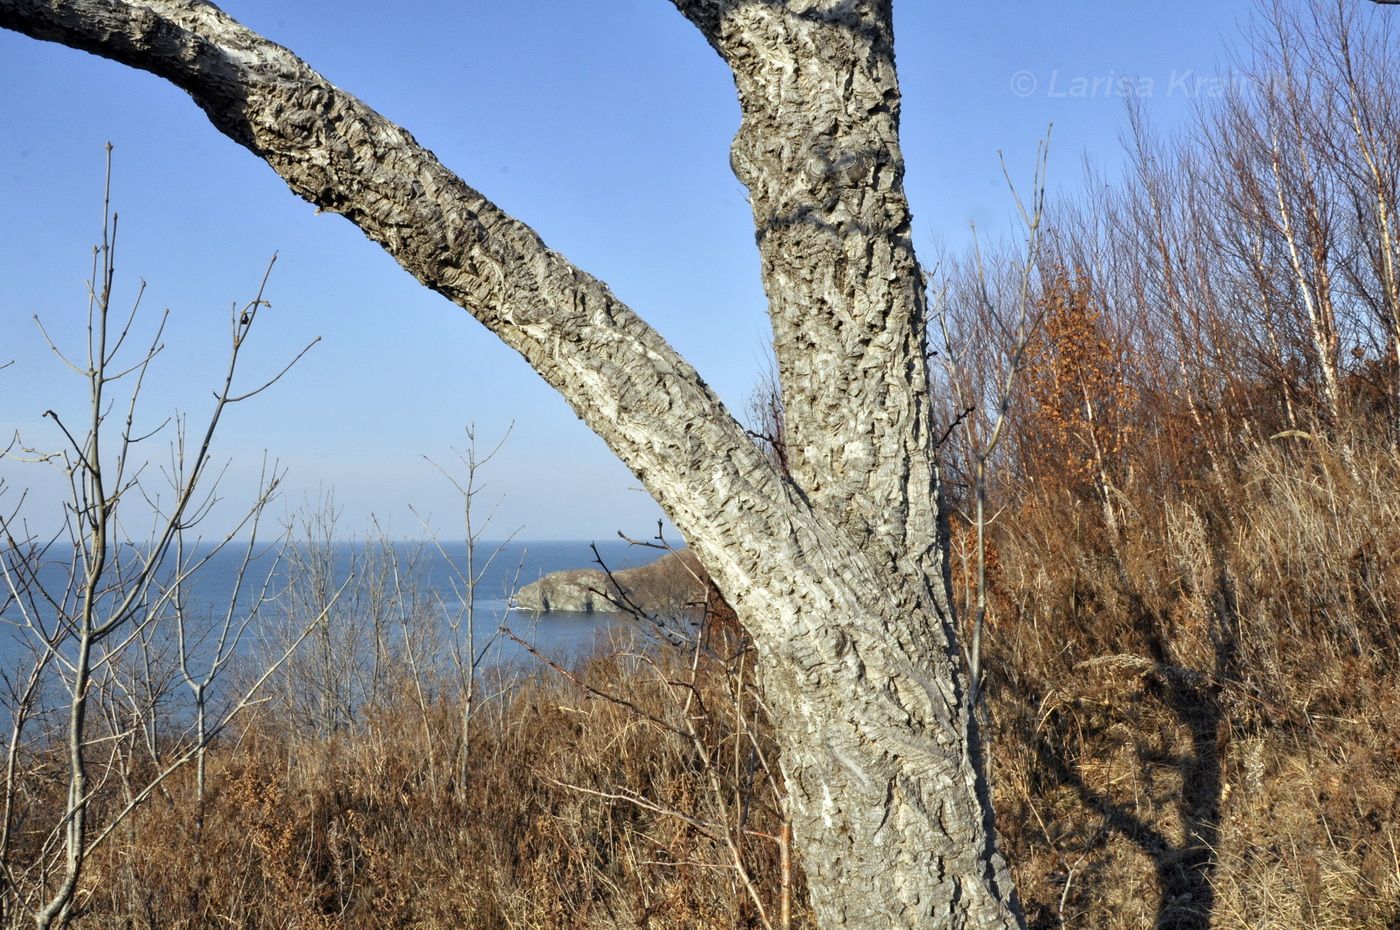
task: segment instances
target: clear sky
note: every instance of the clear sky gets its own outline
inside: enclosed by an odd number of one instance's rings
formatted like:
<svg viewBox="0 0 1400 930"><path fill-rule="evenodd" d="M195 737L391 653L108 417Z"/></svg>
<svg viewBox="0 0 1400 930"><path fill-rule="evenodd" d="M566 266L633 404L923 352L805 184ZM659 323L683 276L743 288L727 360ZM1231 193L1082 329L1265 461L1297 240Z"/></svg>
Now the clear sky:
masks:
<svg viewBox="0 0 1400 930"><path fill-rule="evenodd" d="M146 280L148 310L172 309L165 353L150 378L148 423L178 404L195 421L206 411L227 336L228 306L250 297L272 252L280 255L269 289L272 305L248 351L249 375L274 370L315 335L323 340L273 391L231 411L215 454L232 462L222 490L233 501L247 497L265 449L290 469L280 514L332 487L343 511L341 536L362 535L371 512L399 538L424 535L411 506L450 536L460 525L455 492L424 458L449 463L470 422L487 442L515 429L485 477L483 504L498 504L495 527L531 538L590 538L649 533L660 513L631 475L527 366L464 312L421 287L344 219L316 214L261 162L217 133L183 93L155 78L79 52L0 32L0 365L0 435L18 428L32 445L54 446L58 437L40 414L49 407L77 414L83 385L49 353L31 318L37 312L61 344L81 339L88 253L100 230L103 144L115 143L114 204L123 217L119 277L129 295L138 276ZM600 277L690 359L733 409L742 411L764 357L767 329L750 213L726 154L739 117L732 82L716 54L665 0L430 0L402 6L359 0L229 0L224 7L407 129L449 166L581 267ZM904 103L903 141L919 246L927 259L939 243L961 244L971 221L992 232L1008 230L1011 212L996 152L1027 182L1038 140L1053 121L1052 187L1075 188L1084 156L1112 170L1125 115L1117 78L1144 77L1144 109L1160 128L1179 126L1254 9L1251 0L1186 0L1170 3L896 0L897 48ZM29 510L38 518L57 485L37 467L0 463L12 490L33 487Z"/></svg>

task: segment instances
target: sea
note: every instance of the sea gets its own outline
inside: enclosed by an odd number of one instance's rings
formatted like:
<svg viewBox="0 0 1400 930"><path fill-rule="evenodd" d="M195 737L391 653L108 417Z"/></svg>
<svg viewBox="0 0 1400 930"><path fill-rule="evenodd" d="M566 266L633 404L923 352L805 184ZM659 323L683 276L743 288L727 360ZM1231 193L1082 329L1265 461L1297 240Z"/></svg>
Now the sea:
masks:
<svg viewBox="0 0 1400 930"><path fill-rule="evenodd" d="M452 620L460 624L467 596L468 554L466 542L417 542L337 542L308 547L303 544L282 553L280 561L274 548L259 549L238 582L247 546L234 542L216 551L212 545L195 546L184 551L184 565L201 564L185 585L186 612L207 628L218 623L232 601L236 615L244 616L264 589L268 596L255 623L250 624L239 651L252 651L266 646L268 631L259 627L288 615L298 594L288 583L298 564L314 564L322 591L336 591L353 576L335 610L339 616L363 607L363 584L399 587L388 595L414 603L437 618L443 642L465 630L449 631ZM556 571L599 567L599 560L612 571L647 564L663 554L656 549L616 539L593 541L478 541L475 546L474 641L484 668L505 664L539 662L539 655L560 663L571 663L636 625L629 616L613 613L537 613L513 607L512 596L522 587ZM34 636L23 628L24 615L0 590L0 679L12 680L32 651L23 647ZM67 571L62 556L52 554L41 575L54 592L63 589ZM38 601L41 613L52 613ZM508 629L515 638L500 634Z"/></svg>

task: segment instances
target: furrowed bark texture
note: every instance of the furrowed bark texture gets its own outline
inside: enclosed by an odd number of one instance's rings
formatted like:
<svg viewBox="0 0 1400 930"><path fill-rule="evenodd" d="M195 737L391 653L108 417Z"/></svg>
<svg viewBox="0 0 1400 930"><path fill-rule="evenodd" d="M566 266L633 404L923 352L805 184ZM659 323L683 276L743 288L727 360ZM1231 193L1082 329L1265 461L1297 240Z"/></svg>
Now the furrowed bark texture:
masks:
<svg viewBox="0 0 1400 930"><path fill-rule="evenodd" d="M818 508L829 514L855 539L878 541L887 552L911 557L927 575L937 576L935 488L931 476L926 357L925 293L910 237L911 219L902 184L904 165L898 142L898 92L887 3L815 2L788 4L740 0L722 3L677 1L677 5L700 27L734 72L744 119L732 147L731 166L750 192L782 386L790 471Z"/></svg>
<svg viewBox="0 0 1400 930"><path fill-rule="evenodd" d="M978 741L959 676L957 645L943 605L931 423L926 395L924 294L912 246L898 139L898 101L888 3L844 0L674 0L734 70L744 120L732 150L735 170L751 192L787 415L792 480L779 476L692 368L601 283L577 269L446 169L405 132L322 78L288 51L250 32L213 6L191 0L0 0L0 26L79 48L155 73L188 91L218 129L267 162L298 195L355 223L418 279L464 308L522 355L635 472L684 534L748 626L759 649L791 794L795 835L822 928L1001 928L1021 925L1009 873L994 848L986 786L979 778Z"/></svg>
<svg viewBox="0 0 1400 930"><path fill-rule="evenodd" d="M849 641L824 644L790 662L770 662L764 684L772 706L812 722L807 733L782 734L803 860L823 926L1010 926L1020 920L1009 875L996 852L986 785L977 781L979 741L958 686L959 666L942 583L932 422L927 393L925 289L913 247L898 136L899 100L889 2L672 0L703 32L734 73L743 119L732 148L732 167L750 191L779 368L790 471L813 504L882 576L854 581L855 589L899 600L893 615L857 607L844 614ZM880 703L871 690L890 701L892 715L874 741L865 709ZM858 735L852 744L818 720L847 720ZM865 806L831 815L833 789ZM838 687L821 687L834 665L846 672ZM922 708L907 692L921 683L930 697ZM817 711L805 705L813 693L829 700ZM865 844L885 850L851 854Z"/></svg>

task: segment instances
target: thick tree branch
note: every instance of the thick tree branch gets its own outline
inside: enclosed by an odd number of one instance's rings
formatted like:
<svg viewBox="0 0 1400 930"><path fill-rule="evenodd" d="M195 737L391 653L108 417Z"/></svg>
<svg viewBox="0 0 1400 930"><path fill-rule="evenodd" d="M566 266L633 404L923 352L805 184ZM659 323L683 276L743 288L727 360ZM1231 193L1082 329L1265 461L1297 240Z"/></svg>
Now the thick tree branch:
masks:
<svg viewBox="0 0 1400 930"><path fill-rule="evenodd" d="M838 619L861 613L848 588L887 585L889 556L872 560L864 536L838 531L827 514L780 477L687 362L604 286L547 248L533 231L505 214L441 165L405 131L327 81L287 50L245 28L203 0L0 0L0 26L89 51L159 75L188 91L218 129L262 158L301 196L354 222L420 281L462 306L526 358L630 467L680 528L731 601L745 614L765 650L814 667L830 649L852 650ZM920 587L883 608L911 619L911 628L872 647L855 672L901 674L927 642L947 642L927 593ZM850 436L872 416L854 397L847 403L858 423L842 422L838 436ZM946 720L960 701L955 684L946 682L937 719ZM900 558L901 575L919 571Z"/></svg>
<svg viewBox="0 0 1400 930"><path fill-rule="evenodd" d="M600 283L545 246L539 237L446 169L407 132L330 83L290 52L245 28L211 4L193 0L0 0L0 26L81 49L157 74L186 90L219 130L267 162L297 194L326 211L340 213L363 230L420 281L466 309L526 359L639 476L685 533L692 534L755 508L781 508L786 497L779 478L702 379L658 334ZM715 486L725 486L733 513L715 514Z"/></svg>

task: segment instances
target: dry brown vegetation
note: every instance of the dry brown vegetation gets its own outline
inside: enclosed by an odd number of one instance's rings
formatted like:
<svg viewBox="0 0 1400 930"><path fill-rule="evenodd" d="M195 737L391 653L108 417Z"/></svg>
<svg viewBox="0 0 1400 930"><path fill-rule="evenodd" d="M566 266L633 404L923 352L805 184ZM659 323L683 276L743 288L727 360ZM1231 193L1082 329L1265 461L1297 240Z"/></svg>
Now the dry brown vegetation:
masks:
<svg viewBox="0 0 1400 930"><path fill-rule="evenodd" d="M1097 501L1054 491L998 523L986 689L1002 840L1015 865L1032 927L1392 928L1400 907L1400 743L1396 608L1400 585L1400 459L1392 448L1357 448L1345 459L1325 440L1266 445L1241 463L1239 481L1184 489L1167 500L1127 498L1121 535L1108 531ZM765 773L773 752L737 630L717 622L697 667L686 648L608 644L567 676L546 666L499 677L475 720L467 785L439 763L456 750L458 713L445 682L424 710L406 668L399 667L345 727L328 738L279 700L218 745L210 760L210 793L200 826L191 770L180 774L89 862L78 927L763 927L746 879L771 923L781 925L781 789ZM805 927L800 874L793 877L791 926ZM736 871L727 840L737 840L745 872Z"/></svg>
<svg viewBox="0 0 1400 930"><path fill-rule="evenodd" d="M765 767L773 751L766 734L733 722L756 713L743 685L752 676L707 647L733 647L733 635L713 630L696 674L692 654L617 652L585 662L567 677L549 669L494 683L503 691L476 720L467 785L428 761L454 749L458 710L450 700L434 700L424 712L410 688L381 695L361 709L352 728L328 738L272 706L212 755L208 801L200 827L191 777L177 778L89 863L78 926L301 928L357 927L552 928L611 926L690 927L759 926L758 906L779 919L781 818ZM760 895L756 904L742 885L746 875ZM793 889L800 926L801 884ZM734 869L732 841L745 871Z"/></svg>
<svg viewBox="0 0 1400 930"><path fill-rule="evenodd" d="M1392 928L1400 925L1400 535L1400 355L1395 221L1400 162L1398 45L1363 9L1320 3L1267 8L1256 30L1248 91L1206 108L1193 135L1172 145L1159 142L1133 111L1129 178L1057 213L1040 264L1036 334L1026 352L1010 443L998 462L997 515L990 528L987 708L999 824L1032 927ZM964 332L996 333L999 306L956 268L949 284ZM971 528L955 515L952 559L961 602L971 600ZM992 379L1011 352L991 339L982 347L981 377ZM949 455L955 482L967 455L953 436Z"/></svg>
<svg viewBox="0 0 1400 930"><path fill-rule="evenodd" d="M1399 913L1400 692L1395 688L1400 564L1400 460L1392 449L1354 449L1349 464L1327 441L1265 445L1242 464L1240 481L1123 503L1125 532L1111 535L1096 503L1059 492L998 523L987 694L1000 825L1033 927L1109 927L1388 928ZM495 684L476 720L467 785L433 762L454 752L458 708L444 695L422 707L403 668L330 739L278 702L216 747L209 767L210 792L200 827L191 771L182 773L89 862L79 927L762 927L724 837L738 838L745 871L770 921L779 921L781 793L764 772L773 752L736 631L717 623L694 676L698 702L686 710L693 654L680 648L604 649L568 676L546 667ZM794 880L792 926L805 926L799 874Z"/></svg>
<svg viewBox="0 0 1400 930"><path fill-rule="evenodd" d="M988 696L1000 827L1034 927L1392 927L1400 916L1400 752L1397 603L1400 593L1400 459L1393 449L1352 450L1350 465L1324 440L1293 448L1263 447L1241 461L1237 481L1182 489L1166 499L1125 496L1122 534L1108 530L1099 507L1061 492L1014 513L999 532Z"/></svg>

